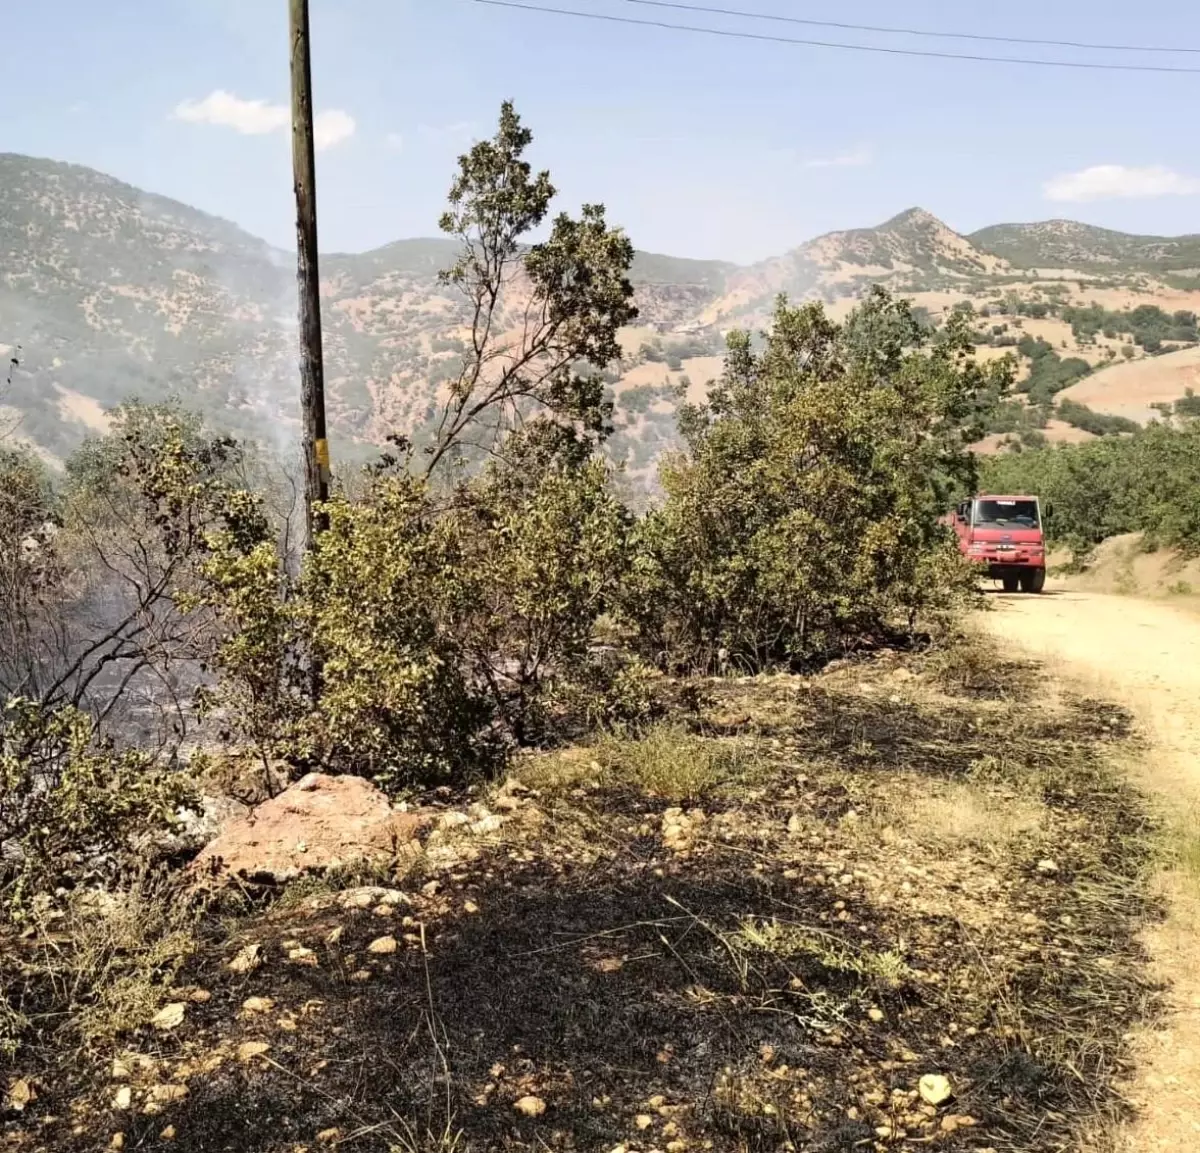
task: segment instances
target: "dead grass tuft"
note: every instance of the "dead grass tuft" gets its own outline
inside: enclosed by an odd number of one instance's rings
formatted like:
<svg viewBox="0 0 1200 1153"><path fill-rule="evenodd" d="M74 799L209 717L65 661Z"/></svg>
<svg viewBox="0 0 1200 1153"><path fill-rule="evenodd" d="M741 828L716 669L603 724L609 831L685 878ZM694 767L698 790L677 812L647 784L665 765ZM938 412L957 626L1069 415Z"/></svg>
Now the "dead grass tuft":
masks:
<svg viewBox="0 0 1200 1153"><path fill-rule="evenodd" d="M553 792L579 787L636 789L649 795L675 801L699 800L716 792L735 789L752 779L760 763L746 741L722 740L696 734L680 723L659 723L637 738L609 736L585 750L574 750L570 755L548 754L530 761L521 774L523 782L532 787Z"/></svg>
<svg viewBox="0 0 1200 1153"><path fill-rule="evenodd" d="M997 854L1008 851L1020 838L1035 835L1041 824L1043 813L1041 805L1012 797L1007 803L997 804L995 797L977 785L965 782L950 782L937 791L925 791L888 805L889 823L901 826L923 844L943 846L951 851L964 844L988 849Z"/></svg>
<svg viewBox="0 0 1200 1153"><path fill-rule="evenodd" d="M1015 659L1002 653L997 642L978 634L950 636L926 658L926 666L934 681L952 695L990 700L1011 699L1030 696L1038 666L1032 661Z"/></svg>
<svg viewBox="0 0 1200 1153"><path fill-rule="evenodd" d="M126 891L114 894L85 892L74 895L57 908L43 906L35 910L32 922L8 959L14 964L3 985L3 1015L10 1027L20 1025L20 1035L11 1038L14 1051L20 1045L61 1044L56 1035L63 1028L89 1051L145 1026L155 1014L187 961L199 947L196 933L200 911L180 900L173 889L156 880L145 880Z"/></svg>

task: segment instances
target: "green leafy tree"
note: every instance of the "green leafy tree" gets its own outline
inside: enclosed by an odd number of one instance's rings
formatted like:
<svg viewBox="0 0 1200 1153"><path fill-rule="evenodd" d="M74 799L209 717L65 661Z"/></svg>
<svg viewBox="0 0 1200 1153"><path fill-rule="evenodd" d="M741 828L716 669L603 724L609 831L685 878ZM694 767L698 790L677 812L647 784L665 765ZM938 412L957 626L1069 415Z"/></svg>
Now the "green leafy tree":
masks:
<svg viewBox="0 0 1200 1153"><path fill-rule="evenodd" d="M509 102L505 102L495 137L478 143L461 159L440 228L461 242L461 256L441 279L461 291L467 304L468 348L458 373L449 383L449 396L434 430L424 471L430 475L447 456L489 451L524 419L540 413L570 423L596 439L607 434L611 412L600 371L620 358L617 331L637 316L628 274L634 250L624 233L607 225L603 205L586 204L577 220L563 212L553 219L547 240L531 244L528 237L546 221L555 192L548 172L534 173L524 155L533 138ZM589 373L576 371L582 362L593 367Z"/></svg>
<svg viewBox="0 0 1200 1153"><path fill-rule="evenodd" d="M1142 531L1150 544L1177 547L1187 552L1200 551L1200 424L1187 420L1179 428L1157 422L1128 436L1106 437L1083 445L1063 445L1012 456L993 457L984 464L983 483L996 490L1035 492L1054 509L1046 524L1051 538L1081 554L1109 536Z"/></svg>
<svg viewBox="0 0 1200 1153"><path fill-rule="evenodd" d="M455 521L462 552L463 595L452 628L461 641L473 681L486 687L496 714L518 745L534 742L606 712L605 697L619 680L637 676L637 671L617 654L600 661L591 651L598 620L617 606L630 562L630 516L613 492L608 467L592 454L590 444L571 431L544 421L531 424L512 438L504 458L460 491Z"/></svg>

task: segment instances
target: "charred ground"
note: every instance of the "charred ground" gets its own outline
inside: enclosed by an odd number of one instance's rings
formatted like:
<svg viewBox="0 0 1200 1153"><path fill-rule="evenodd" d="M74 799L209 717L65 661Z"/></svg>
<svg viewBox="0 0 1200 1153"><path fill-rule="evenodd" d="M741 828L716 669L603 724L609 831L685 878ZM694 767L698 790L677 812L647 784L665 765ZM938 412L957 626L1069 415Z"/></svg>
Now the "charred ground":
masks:
<svg viewBox="0 0 1200 1153"><path fill-rule="evenodd" d="M251 897L196 915L184 961L149 968L153 1004L186 1003L182 1024L98 1035L79 1051L78 1005L63 995L71 924L45 925L8 949L6 981L24 983L37 1035L10 1063L37 1099L6 1116L6 1148L86 1150L110 1147L212 1151L511 1149L649 1150L1064 1149L1120 1113L1129 1031L1157 1007L1136 934L1158 912L1147 891L1153 828L1141 800L1114 767L1134 739L1127 715L1103 703L1049 692L1036 669L962 647L942 656L885 655L819 675L703 683L701 709L638 741L619 740L528 761L505 788L438 800L450 815L482 803L495 819L467 826L448 816L408 872L374 888L313 881L264 903ZM926 1074L947 1078L954 1097L934 1106L917 1089Z"/></svg>

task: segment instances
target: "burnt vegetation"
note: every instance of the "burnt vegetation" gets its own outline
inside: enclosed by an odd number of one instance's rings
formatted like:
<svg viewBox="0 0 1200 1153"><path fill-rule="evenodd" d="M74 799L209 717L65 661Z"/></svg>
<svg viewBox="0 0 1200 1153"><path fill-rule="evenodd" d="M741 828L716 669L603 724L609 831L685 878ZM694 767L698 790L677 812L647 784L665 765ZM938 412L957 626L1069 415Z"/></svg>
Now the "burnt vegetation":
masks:
<svg viewBox="0 0 1200 1153"><path fill-rule="evenodd" d="M184 999L203 989L178 1030L133 1029L107 1050L61 1065L56 1019L45 1017L31 1048L48 1120L27 1131L43 1148L95 1148L97 1128L71 1134L70 1107L89 1100L104 1117L113 1094L112 1056L128 1069L135 1107L111 1120L134 1146L158 1147L169 1124L175 1149L292 1149L324 1138L367 1150L704 1147L736 1149L903 1147L910 1139L948 1149L1059 1150L1091 1124L1124 1111L1114 1085L1128 1069L1127 1033L1156 1006L1135 931L1156 911L1146 892L1148 815L1110 765L1109 751L1130 739L1128 717L1095 701L1039 698L1035 679L972 650L852 665L811 680L787 676L701 686L704 702L686 727L648 751L637 741L601 743L580 755L543 754L521 764L507 790L522 801L500 834L431 851L398 883L400 894L339 890L336 878L304 886L260 912L209 913L164 997ZM929 1073L948 1078L954 1098L935 1107L920 1098L918 1082ZM261 948L261 964L244 974L227 965L249 945ZM400 938L396 953L373 956L368 947L385 932ZM298 944L313 949L315 965L288 961ZM20 947L27 956L43 946L40 932ZM187 1085L177 1101L156 1088ZM270 1045L247 1059L247 1042Z"/></svg>

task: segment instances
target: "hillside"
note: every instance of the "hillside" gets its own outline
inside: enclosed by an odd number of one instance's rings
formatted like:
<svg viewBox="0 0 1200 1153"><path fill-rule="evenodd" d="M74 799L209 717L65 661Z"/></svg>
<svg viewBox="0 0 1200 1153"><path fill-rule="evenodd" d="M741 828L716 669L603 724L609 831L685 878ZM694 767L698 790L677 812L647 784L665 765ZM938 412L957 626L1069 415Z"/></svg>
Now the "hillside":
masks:
<svg viewBox="0 0 1200 1153"><path fill-rule="evenodd" d="M294 434L294 276L292 258L224 221L78 166L5 154L0 159L0 342L7 355L19 344L21 364L5 402L19 422L17 433L52 457L63 457L86 433L103 427L103 411L133 394L150 401L177 394L236 432L288 442ZM389 431L419 424L457 359L461 304L437 284L437 273L453 261L455 245L447 239L404 240L367 253L323 257L323 296L330 417L343 452L383 443ZM684 323L720 291L730 265L639 253L633 269L642 319L653 328Z"/></svg>
<svg viewBox="0 0 1200 1153"><path fill-rule="evenodd" d="M1190 271L1194 275L1200 268L1200 235L1169 237L1132 235L1067 220L1053 220L1039 223L993 225L971 234L968 239L978 249L1002 259L1018 268L1099 268L1151 271L1161 273Z"/></svg>
<svg viewBox="0 0 1200 1153"><path fill-rule="evenodd" d="M296 438L294 282L291 258L228 222L82 167L0 154L0 353L21 346L20 361L0 424L59 461L88 433L104 428L106 410L132 394L152 401L176 394L229 430L286 445ZM1170 328L1170 315L1200 308L1200 285L1163 270L1200 266L1200 238L1140 238L1066 222L997 226L964 238L924 209L911 208L878 226L829 233L751 266L637 252L632 272L641 317L623 336L624 361L606 374L618 407L613 453L643 475L674 437L679 392L697 401L720 370L724 331L736 326L762 327L778 294L824 299L835 316L843 316L871 283L905 294L933 322L966 303L980 320L980 355L1018 354L1028 377L1034 365L1021 341L1027 335L1091 367L1123 355L1136 360L1189 342L1187 326ZM328 398L335 450L341 460L366 457L394 431L414 431L433 415L441 385L457 371L464 332L462 303L438 284L437 273L454 259L454 243L444 238L405 239L362 254L326 254L322 259ZM1143 345L1140 329L1118 337L1124 314L1144 304L1167 314L1155 337L1176 343ZM1104 311L1096 325L1064 318L1090 306Z"/></svg>

